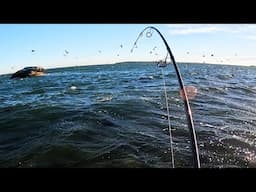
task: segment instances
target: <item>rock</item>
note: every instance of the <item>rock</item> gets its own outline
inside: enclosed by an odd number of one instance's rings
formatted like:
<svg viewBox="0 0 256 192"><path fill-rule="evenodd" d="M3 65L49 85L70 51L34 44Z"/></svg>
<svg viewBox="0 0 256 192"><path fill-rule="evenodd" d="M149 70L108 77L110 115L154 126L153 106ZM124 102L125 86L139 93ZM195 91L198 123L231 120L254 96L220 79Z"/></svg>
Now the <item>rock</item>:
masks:
<svg viewBox="0 0 256 192"><path fill-rule="evenodd" d="M40 76L44 74L45 73L45 69L41 67L34 66L32 67L26 67L14 73L11 77L11 79L16 78L23 78L35 76Z"/></svg>

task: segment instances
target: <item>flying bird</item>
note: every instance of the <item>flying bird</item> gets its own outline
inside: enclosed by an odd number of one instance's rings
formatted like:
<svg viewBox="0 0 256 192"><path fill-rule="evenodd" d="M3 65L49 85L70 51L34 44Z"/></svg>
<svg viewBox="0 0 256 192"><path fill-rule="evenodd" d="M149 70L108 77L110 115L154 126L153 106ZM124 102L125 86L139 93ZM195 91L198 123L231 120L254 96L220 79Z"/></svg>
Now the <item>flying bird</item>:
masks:
<svg viewBox="0 0 256 192"><path fill-rule="evenodd" d="M69 53L66 49L65 52L66 54L70 54Z"/></svg>
<svg viewBox="0 0 256 192"><path fill-rule="evenodd" d="M123 45L121 43L120 47L123 48Z"/></svg>

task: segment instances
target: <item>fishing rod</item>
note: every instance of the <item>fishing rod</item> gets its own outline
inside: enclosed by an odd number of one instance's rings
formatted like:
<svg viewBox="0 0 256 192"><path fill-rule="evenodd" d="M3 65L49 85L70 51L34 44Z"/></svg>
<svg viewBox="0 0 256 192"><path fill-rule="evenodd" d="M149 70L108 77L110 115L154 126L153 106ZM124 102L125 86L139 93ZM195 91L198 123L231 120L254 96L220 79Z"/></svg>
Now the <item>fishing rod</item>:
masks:
<svg viewBox="0 0 256 192"><path fill-rule="evenodd" d="M152 35L152 30L155 30L160 36L163 41L168 52L170 56L170 58L174 66L175 70L178 80L182 95L184 104L184 108L185 108L188 125L190 135L191 143L191 147L193 155L193 164L195 168L200 168L200 164L199 153L197 143L196 133L195 130L192 115L192 113L188 99L187 94L182 78L181 74L178 67L176 63L173 55L169 46L167 42L161 33L158 29L152 26L148 26L150 27L146 27L139 35L137 39L134 44L133 48L131 49L131 53L136 46L137 48L137 42L139 38L143 36L144 31L149 30L146 34L147 37L151 37Z"/></svg>

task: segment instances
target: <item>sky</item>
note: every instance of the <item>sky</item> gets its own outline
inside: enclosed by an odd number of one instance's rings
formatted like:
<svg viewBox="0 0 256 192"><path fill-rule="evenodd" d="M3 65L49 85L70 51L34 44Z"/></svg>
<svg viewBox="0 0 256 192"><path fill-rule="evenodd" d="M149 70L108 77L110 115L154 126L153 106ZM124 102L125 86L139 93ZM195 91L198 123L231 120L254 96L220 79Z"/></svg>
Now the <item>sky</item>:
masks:
<svg viewBox="0 0 256 192"><path fill-rule="evenodd" d="M153 26L159 29L167 41L177 62L191 62L240 65L256 65L256 24L0 24L0 74L13 73L27 66L40 66L47 69L59 67L116 63L126 61L155 61L164 59L167 53L162 41L155 31L151 37L147 37L146 33L140 38L137 44L137 48L132 52L130 51L140 32L147 26Z"/></svg>

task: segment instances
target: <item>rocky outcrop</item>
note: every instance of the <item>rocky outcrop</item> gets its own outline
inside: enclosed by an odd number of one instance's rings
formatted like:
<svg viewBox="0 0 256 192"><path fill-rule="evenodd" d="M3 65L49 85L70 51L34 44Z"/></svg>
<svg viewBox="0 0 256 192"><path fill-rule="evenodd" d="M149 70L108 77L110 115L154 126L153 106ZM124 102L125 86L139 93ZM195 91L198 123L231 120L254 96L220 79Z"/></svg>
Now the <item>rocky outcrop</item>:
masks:
<svg viewBox="0 0 256 192"><path fill-rule="evenodd" d="M16 78L23 78L36 76L40 76L44 74L45 73L45 69L44 68L35 66L36 67L26 67L14 73L11 77L11 79Z"/></svg>

